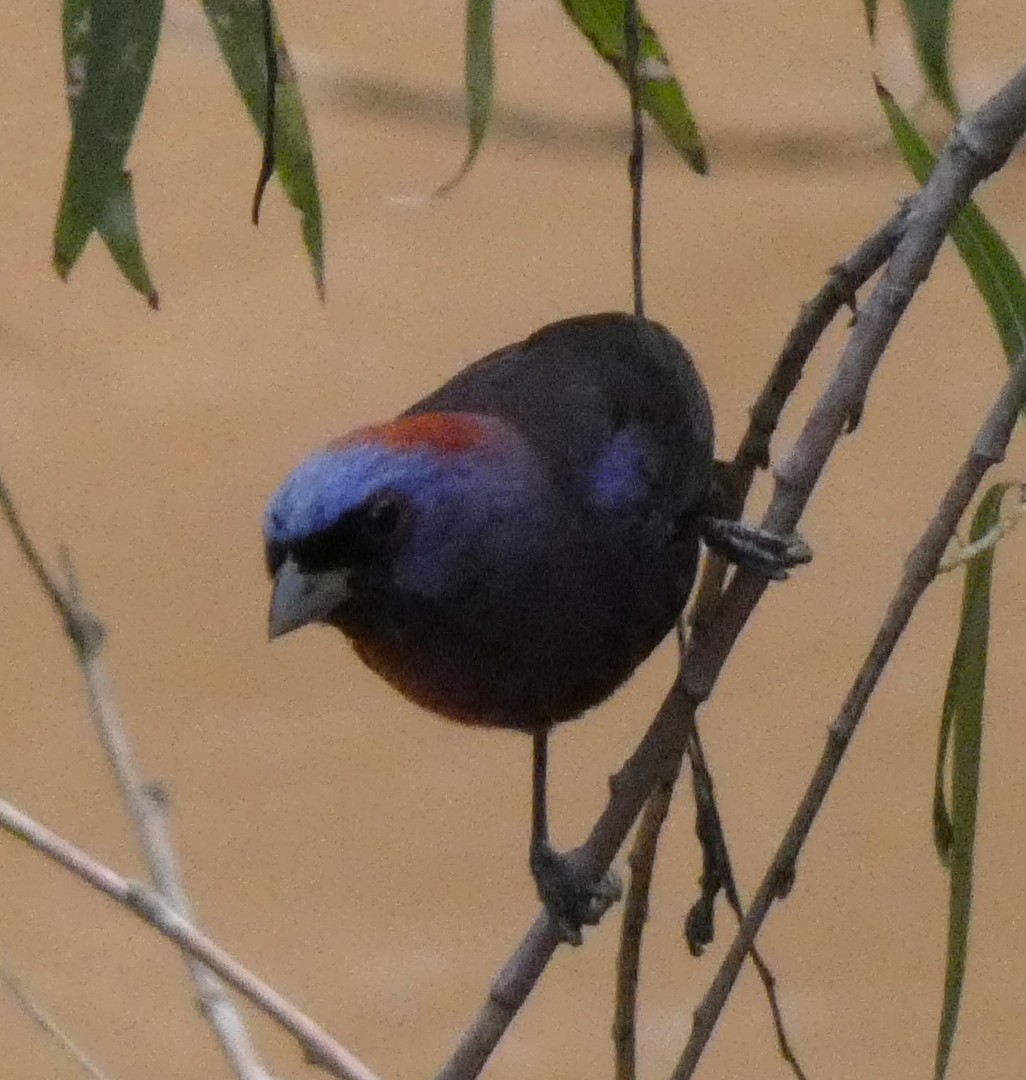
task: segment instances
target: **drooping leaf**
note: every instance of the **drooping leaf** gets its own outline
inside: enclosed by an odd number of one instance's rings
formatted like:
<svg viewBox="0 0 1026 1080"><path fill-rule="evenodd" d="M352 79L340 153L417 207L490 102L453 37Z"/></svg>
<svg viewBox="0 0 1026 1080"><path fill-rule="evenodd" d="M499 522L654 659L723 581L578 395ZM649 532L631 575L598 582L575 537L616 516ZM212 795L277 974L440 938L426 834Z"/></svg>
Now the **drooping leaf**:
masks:
<svg viewBox="0 0 1026 1080"><path fill-rule="evenodd" d="M54 267L63 280L70 274L94 229L99 231L123 275L155 305L156 297L143 257L131 187L124 166L149 85L160 32L163 9L163 0L65 0L62 12L63 45L67 96L72 125L72 136L54 236Z"/></svg>
<svg viewBox="0 0 1026 1080"><path fill-rule="evenodd" d="M156 309L159 305L159 298L151 280L142 251L137 222L131 175L127 170L122 172L119 182L107 201L97 225L98 231L122 273L135 289L144 295L152 308Z"/></svg>
<svg viewBox="0 0 1026 1080"><path fill-rule="evenodd" d="M475 161L491 118L494 89L494 65L493 46L494 0L467 0L465 43L465 91L468 133L468 148L465 158L454 176L435 191L436 196L446 195L466 176Z"/></svg>
<svg viewBox="0 0 1026 1080"><path fill-rule="evenodd" d="M639 99L642 107L653 119L670 143L685 159L696 173L705 174L708 169L707 157L698 127L679 82L674 75L667 56L655 32L639 12L640 48L639 72ZM626 84L628 75L626 61L625 0L561 0L562 6L572 21L585 36L599 56L611 66Z"/></svg>
<svg viewBox="0 0 1026 1080"><path fill-rule="evenodd" d="M308 125L296 77L272 7L278 74L275 101L274 148L275 168L288 199L301 215L301 230L318 293L323 299L325 287L322 210ZM238 91L261 136L266 136L267 72L262 5L251 0L203 0L203 7Z"/></svg>
<svg viewBox="0 0 1026 1080"><path fill-rule="evenodd" d="M973 867L990 620L990 601L994 548L989 548L967 564L959 633L953 654L942 712L935 779L934 834L939 853L950 874L950 887L945 980L934 1072L935 1080L941 1080L945 1075L956 1030L965 974L972 899ZM971 527L970 542L976 541L997 525L1006 484L996 484L989 489L978 508ZM951 801L949 813L943 789L949 753L951 758Z"/></svg>
<svg viewBox="0 0 1026 1080"><path fill-rule="evenodd" d="M971 202L957 218L951 229L951 234L979 292L986 304L1010 364L1026 345L1026 279L1013 253L976 205ZM877 81L877 92L897 145L913 174L920 183L925 183L935 163L935 157L926 141L886 89Z"/></svg>
<svg viewBox="0 0 1026 1080"><path fill-rule="evenodd" d="M957 116L960 111L951 78L950 63L950 35L952 0L902 0L912 34L919 63L931 92L952 115Z"/></svg>

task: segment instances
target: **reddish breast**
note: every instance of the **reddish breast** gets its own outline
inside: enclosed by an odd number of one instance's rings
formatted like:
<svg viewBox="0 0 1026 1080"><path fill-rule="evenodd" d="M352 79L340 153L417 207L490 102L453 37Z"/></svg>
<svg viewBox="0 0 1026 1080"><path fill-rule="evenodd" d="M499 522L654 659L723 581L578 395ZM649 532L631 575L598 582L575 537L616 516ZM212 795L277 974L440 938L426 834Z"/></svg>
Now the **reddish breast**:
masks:
<svg viewBox="0 0 1026 1080"><path fill-rule="evenodd" d="M459 695L435 685L419 667L416 661L402 654L401 650L382 642L351 638L354 651L367 666L407 699L448 720L469 725L488 725L489 721L469 712L458 704Z"/></svg>

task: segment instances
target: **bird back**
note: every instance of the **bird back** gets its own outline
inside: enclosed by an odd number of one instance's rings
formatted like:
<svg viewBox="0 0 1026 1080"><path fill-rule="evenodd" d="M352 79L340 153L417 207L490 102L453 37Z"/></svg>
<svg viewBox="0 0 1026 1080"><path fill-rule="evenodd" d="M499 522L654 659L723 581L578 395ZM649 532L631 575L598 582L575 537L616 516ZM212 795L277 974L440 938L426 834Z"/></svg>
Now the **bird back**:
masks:
<svg viewBox="0 0 1026 1080"><path fill-rule="evenodd" d="M435 412L465 412L496 416L513 424L533 447L552 472L557 483L578 498L589 496L596 462L622 431L642 433L652 453L646 478L649 496L664 505L668 517L674 517L700 506L707 494L713 460L713 421L707 393L689 355L679 341L660 324L612 313L573 318L547 326L521 342L497 351L471 365L406 411L408 415Z"/></svg>

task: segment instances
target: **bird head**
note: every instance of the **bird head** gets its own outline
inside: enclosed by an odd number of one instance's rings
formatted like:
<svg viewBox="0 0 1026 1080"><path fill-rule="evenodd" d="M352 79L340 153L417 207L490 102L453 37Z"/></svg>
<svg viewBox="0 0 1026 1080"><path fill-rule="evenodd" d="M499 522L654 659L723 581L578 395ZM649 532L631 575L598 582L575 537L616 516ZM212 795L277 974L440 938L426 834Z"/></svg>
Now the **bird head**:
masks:
<svg viewBox="0 0 1026 1080"><path fill-rule="evenodd" d="M544 478L532 453L510 426L494 418L462 413L421 413L356 431L305 459L272 495L263 518L267 570L275 581L268 622L271 639L310 623L326 623L346 628L347 612L356 605L381 598L387 589L435 601L459 590L486 563L497 565L511 554L501 522L516 522L517 532L528 532L537 540L542 532Z"/></svg>

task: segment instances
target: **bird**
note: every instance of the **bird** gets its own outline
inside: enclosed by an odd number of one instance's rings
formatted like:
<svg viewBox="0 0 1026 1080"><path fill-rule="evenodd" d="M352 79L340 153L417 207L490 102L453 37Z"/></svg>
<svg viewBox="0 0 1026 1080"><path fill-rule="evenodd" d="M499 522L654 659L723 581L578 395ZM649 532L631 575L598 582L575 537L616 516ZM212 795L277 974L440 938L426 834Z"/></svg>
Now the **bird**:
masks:
<svg viewBox="0 0 1026 1080"><path fill-rule="evenodd" d="M267 626L271 640L312 623L340 629L363 662L402 695L435 714L458 723L526 732L533 738L532 801L529 865L542 901L560 938L579 945L582 925L593 924L619 895L615 874L590 881L551 845L547 809L547 750L552 727L580 716L611 695L670 632L685 608L696 575L702 542L772 578L809 556L800 538L777 536L715 515L713 418L708 394L687 349L657 322L614 312L564 318L478 360L390 421L370 424L334 439L299 463L270 497L263 521L265 564L273 582Z"/></svg>

